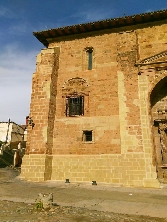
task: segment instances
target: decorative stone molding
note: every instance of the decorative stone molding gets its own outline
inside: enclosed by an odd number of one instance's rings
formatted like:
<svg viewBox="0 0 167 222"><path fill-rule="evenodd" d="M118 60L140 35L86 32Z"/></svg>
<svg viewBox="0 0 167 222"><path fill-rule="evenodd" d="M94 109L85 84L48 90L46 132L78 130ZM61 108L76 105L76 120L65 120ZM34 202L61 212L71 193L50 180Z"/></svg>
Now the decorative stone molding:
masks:
<svg viewBox="0 0 167 222"><path fill-rule="evenodd" d="M165 115L163 119L166 119L167 115L166 117L167 113L167 108L161 108L163 109L158 109L157 111L159 116L160 115Z"/></svg>
<svg viewBox="0 0 167 222"><path fill-rule="evenodd" d="M89 51L93 52L94 48L92 47L86 47L85 50L87 52L91 52Z"/></svg>
<svg viewBox="0 0 167 222"><path fill-rule="evenodd" d="M87 80L83 80L85 79L79 77L75 77L75 78L70 79L64 83L63 88L62 86L62 91L63 97L76 94L79 95L89 95L88 85L86 81Z"/></svg>
<svg viewBox="0 0 167 222"><path fill-rule="evenodd" d="M140 62L142 63L149 63L156 60L165 56L167 56L167 51L162 52L160 53L145 59Z"/></svg>
<svg viewBox="0 0 167 222"><path fill-rule="evenodd" d="M166 56L167 56L167 51L164 51L160 53L144 59L140 61L136 62L136 64L134 65L138 66L147 65L155 63L167 63L167 61L166 60L162 61L155 61L157 60Z"/></svg>
<svg viewBox="0 0 167 222"><path fill-rule="evenodd" d="M161 131L165 131L167 128L167 122L160 122L159 125L159 130Z"/></svg>
<svg viewBox="0 0 167 222"><path fill-rule="evenodd" d="M152 95L151 94L154 88L159 82L165 78L167 78L167 70L164 70L162 71L157 74L155 74L153 81L150 82L149 90L148 91L148 95Z"/></svg>
<svg viewBox="0 0 167 222"><path fill-rule="evenodd" d="M158 123L158 129L160 136L160 140L162 155L165 153L167 153L167 132L166 134L167 126L167 120L165 119L158 119L154 121ZM165 163L166 165L166 162Z"/></svg>
<svg viewBox="0 0 167 222"><path fill-rule="evenodd" d="M161 122L163 123L159 123L159 128L160 136L160 140L162 147L162 153L167 153L167 135L165 131L167 128L167 123L165 122L166 123Z"/></svg>
<svg viewBox="0 0 167 222"><path fill-rule="evenodd" d="M155 69L152 67L141 67L140 70L139 74L141 75L145 75L150 76L155 75Z"/></svg>

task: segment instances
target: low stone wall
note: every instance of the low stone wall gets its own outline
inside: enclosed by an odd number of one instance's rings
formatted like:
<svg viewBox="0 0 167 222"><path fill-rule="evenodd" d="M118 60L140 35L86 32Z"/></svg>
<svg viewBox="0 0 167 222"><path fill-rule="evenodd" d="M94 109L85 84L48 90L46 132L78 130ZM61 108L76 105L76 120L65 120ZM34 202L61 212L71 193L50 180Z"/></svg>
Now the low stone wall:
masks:
<svg viewBox="0 0 167 222"><path fill-rule="evenodd" d="M25 155L23 158L22 166L21 167L21 176L19 177L26 179L26 180L35 181L44 181L45 162L45 155L41 155L40 154L36 155Z"/></svg>
<svg viewBox="0 0 167 222"><path fill-rule="evenodd" d="M155 168L150 164L152 171L150 174L146 173L148 165L145 164L145 159L143 153L130 154L110 155L81 155L83 156L75 155L53 155L53 158L50 158L50 162L45 160L49 157L45 155L37 155L32 154L24 156L23 161L21 173L22 177L28 180L37 181L44 181L47 177L46 172L51 175L50 180L55 181L64 181L68 178L70 182L86 182L90 183L93 181L97 181L97 183L108 183L123 186L146 187L154 187L158 188L159 184ZM49 164L49 166L45 165Z"/></svg>

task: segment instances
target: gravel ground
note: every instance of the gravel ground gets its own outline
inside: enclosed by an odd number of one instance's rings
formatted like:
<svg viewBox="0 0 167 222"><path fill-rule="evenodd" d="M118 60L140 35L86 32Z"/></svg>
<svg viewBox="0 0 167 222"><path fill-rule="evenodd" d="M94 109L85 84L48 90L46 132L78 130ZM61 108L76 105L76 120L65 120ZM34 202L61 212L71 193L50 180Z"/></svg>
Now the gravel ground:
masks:
<svg viewBox="0 0 167 222"><path fill-rule="evenodd" d="M7 201L0 201L0 221L3 222L15 222L19 221L24 222L167 222L167 220L163 218L156 218L145 216L131 215L121 214L117 214L109 212L95 211L89 210L85 208L74 207L68 206L70 207L54 206L49 210L37 210L35 204L30 204L22 203Z"/></svg>
<svg viewBox="0 0 167 222"><path fill-rule="evenodd" d="M99 210L90 209L87 204L87 207L82 207L76 204L75 206L68 202L68 206L60 204L61 205L54 204L50 210L45 210L37 209L37 205L35 203L35 198L38 193L38 191L43 192L47 191L47 192L56 190L55 196L57 200L59 198L65 201L69 198L71 200L68 195L68 191L72 197L74 202L75 198L80 198L87 201L86 203L90 202L93 197L94 199L93 193L91 198L86 200L87 196L91 195L90 190L78 188L73 188L69 189L68 187L63 188L59 187L55 187L43 186L37 184L31 183L26 183L21 181L17 178L19 175L19 170L13 170L8 167L4 168L0 168L0 222L167 222L167 218L149 217L151 216L115 213L106 211ZM161 202L166 205L166 196L156 196L159 197L155 201L160 203ZM25 197L34 198L34 202L22 202L23 195ZM79 193L77 192L84 192L84 197L80 196L78 197ZM148 200L149 196L146 196L145 200ZM59 197L63 194L63 199ZM153 202L147 202L147 204L151 204ZM81 199L76 199L77 202ZM106 190L106 196L108 193ZM142 201L139 198L138 201ZM141 196L139 194L138 198ZM125 195L125 200L127 197ZM107 198L107 196L105 197L102 198ZM151 192L151 196L153 195ZM154 198L152 201L154 202Z"/></svg>

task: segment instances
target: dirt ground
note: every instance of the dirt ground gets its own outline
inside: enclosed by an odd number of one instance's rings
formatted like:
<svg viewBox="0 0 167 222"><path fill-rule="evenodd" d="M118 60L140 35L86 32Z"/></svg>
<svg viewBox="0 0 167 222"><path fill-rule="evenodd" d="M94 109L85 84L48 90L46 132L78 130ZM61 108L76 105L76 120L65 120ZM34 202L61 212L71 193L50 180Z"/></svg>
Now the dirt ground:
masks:
<svg viewBox="0 0 167 222"><path fill-rule="evenodd" d="M0 222L14 222L18 221L27 222L99 222L135 222L133 221L142 222L144 221L149 222L153 222L157 221L162 222L167 222L167 212L166 208L167 204L167 189L165 188L157 190L153 189L140 189L116 187L107 186L101 185L93 186L90 184L85 185L79 184L70 184L51 182L36 183L23 181L19 179L19 171L11 169L10 167L0 168ZM37 205L35 201L38 197L38 193L53 193L54 199L52 208L49 210L37 209Z"/></svg>

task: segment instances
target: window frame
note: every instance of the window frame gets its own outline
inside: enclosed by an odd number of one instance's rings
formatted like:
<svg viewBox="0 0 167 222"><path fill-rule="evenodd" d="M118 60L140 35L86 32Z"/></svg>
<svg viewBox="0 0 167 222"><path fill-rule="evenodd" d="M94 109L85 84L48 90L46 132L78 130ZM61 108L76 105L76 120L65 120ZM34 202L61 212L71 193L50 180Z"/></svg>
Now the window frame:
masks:
<svg viewBox="0 0 167 222"><path fill-rule="evenodd" d="M87 70L92 70L93 68L93 50L94 52L93 47L88 47L87 49L86 47L87 61Z"/></svg>
<svg viewBox="0 0 167 222"><path fill-rule="evenodd" d="M92 143L93 141L93 130L83 130L82 133L82 141L85 143ZM91 136L91 140L89 139L90 137ZM90 132L91 134L90 136L89 134Z"/></svg>
<svg viewBox="0 0 167 222"><path fill-rule="evenodd" d="M84 115L84 96L82 95L70 95L72 96L67 96L66 99L66 115L67 117L80 116Z"/></svg>
<svg viewBox="0 0 167 222"><path fill-rule="evenodd" d="M88 54L88 70L92 70L93 66L93 51L90 51L89 49Z"/></svg>

